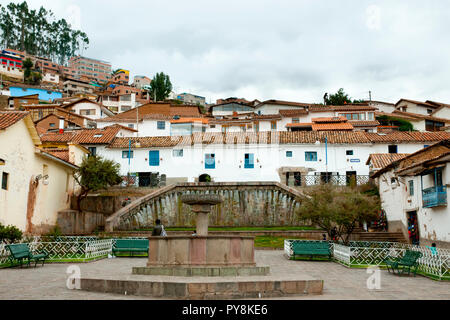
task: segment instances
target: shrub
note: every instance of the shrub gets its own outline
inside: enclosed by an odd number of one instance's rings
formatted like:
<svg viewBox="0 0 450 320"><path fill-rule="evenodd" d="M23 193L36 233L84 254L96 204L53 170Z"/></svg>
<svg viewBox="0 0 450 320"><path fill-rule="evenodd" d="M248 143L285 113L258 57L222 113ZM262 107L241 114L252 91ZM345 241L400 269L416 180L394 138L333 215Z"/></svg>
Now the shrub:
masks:
<svg viewBox="0 0 450 320"><path fill-rule="evenodd" d="M0 224L0 242L6 240L12 243L13 243L21 239L22 239L22 231L20 230L16 227L11 225L7 226L2 226L4 225Z"/></svg>

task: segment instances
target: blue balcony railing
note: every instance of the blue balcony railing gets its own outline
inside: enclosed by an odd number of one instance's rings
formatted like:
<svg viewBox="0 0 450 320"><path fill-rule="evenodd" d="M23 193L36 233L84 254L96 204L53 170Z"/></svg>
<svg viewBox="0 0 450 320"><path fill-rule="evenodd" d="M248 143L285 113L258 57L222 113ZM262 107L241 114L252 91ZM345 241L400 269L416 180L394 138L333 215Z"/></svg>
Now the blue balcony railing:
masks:
<svg viewBox="0 0 450 320"><path fill-rule="evenodd" d="M439 206L447 205L447 191L446 186L436 186L438 187L433 187L426 189L423 190L423 207L427 208Z"/></svg>

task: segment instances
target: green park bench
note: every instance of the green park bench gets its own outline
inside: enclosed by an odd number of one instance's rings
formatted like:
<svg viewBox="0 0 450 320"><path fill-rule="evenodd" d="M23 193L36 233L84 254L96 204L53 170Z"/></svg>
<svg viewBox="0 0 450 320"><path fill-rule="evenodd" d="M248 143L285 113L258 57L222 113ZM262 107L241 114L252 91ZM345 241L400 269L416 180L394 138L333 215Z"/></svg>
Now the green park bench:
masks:
<svg viewBox="0 0 450 320"><path fill-rule="evenodd" d="M42 261L42 266L43 266L48 256L48 253L44 251L37 254L33 254L30 250L28 244L25 243L21 244L16 244L6 245L10 252L9 258L13 266L15 261L19 261L21 268L24 260L28 262L28 268L30 265L31 261L35 261L35 268L38 262L38 261Z"/></svg>
<svg viewBox="0 0 450 320"><path fill-rule="evenodd" d="M394 258L388 257L383 261L387 267L389 273L391 268L394 275L396 269L398 275L406 273L407 269L409 276L412 268L414 268L414 275L415 277L418 267L418 259L422 257L422 252L407 250L404 255L400 258Z"/></svg>
<svg viewBox="0 0 450 320"><path fill-rule="evenodd" d="M116 242L112 250L114 255L115 254L121 252L130 252L132 257L135 252L139 252L141 253L143 252L148 253L149 247L149 240L147 239L116 239Z"/></svg>
<svg viewBox="0 0 450 320"><path fill-rule="evenodd" d="M293 242L292 247L294 258L294 260L296 256L310 256L311 260L314 256L328 256L329 259L331 259L331 251L328 242Z"/></svg>

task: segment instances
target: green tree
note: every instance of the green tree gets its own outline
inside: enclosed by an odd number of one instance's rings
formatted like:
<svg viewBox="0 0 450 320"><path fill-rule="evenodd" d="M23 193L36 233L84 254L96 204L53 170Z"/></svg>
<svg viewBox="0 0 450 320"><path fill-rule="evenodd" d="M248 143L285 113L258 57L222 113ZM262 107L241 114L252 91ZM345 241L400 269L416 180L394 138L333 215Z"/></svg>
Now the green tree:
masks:
<svg viewBox="0 0 450 320"><path fill-rule="evenodd" d="M353 104L364 103L364 100L359 99L355 100L352 101L351 97L349 97L347 93L345 93L344 89L340 88L337 93L329 95L327 94L329 93L325 93L324 97L324 101L326 105L331 105L338 106L348 104Z"/></svg>
<svg viewBox="0 0 450 320"><path fill-rule="evenodd" d="M343 88L340 88L337 93L329 95L326 93L324 98L326 106L327 105L338 105L351 104L351 101L348 95L348 94L345 93Z"/></svg>
<svg viewBox="0 0 450 320"><path fill-rule="evenodd" d="M301 205L297 212L299 219L312 223L323 229L331 238L333 234L332 230L336 231L336 237L346 244L348 244L351 235L359 223L375 221L381 207L379 197L364 193L364 191L357 187L353 188L349 187L339 187L328 184L315 187L304 190L304 195L301 199Z"/></svg>
<svg viewBox="0 0 450 320"><path fill-rule="evenodd" d="M23 62L24 76L25 80L31 76L31 71L33 67L33 64L30 58L28 58Z"/></svg>
<svg viewBox="0 0 450 320"><path fill-rule="evenodd" d="M81 187L80 193L77 198L77 207L80 212L81 210L81 201L92 191L96 191L107 188L107 187L116 185L122 182L122 179L119 173L120 168L120 164L113 162L115 161L104 159L99 156L90 156L84 158L78 170L75 172L74 177L76 181Z"/></svg>
<svg viewBox="0 0 450 320"><path fill-rule="evenodd" d="M162 72L160 72L155 75L150 84L150 88L149 92L150 96L153 101L163 101L168 97L172 90L172 84L168 75L166 75Z"/></svg>
<svg viewBox="0 0 450 320"><path fill-rule="evenodd" d="M41 7L37 10L29 9L27 2L25 1L21 3L10 3L6 6L0 5L0 42L4 47L24 51L32 55L36 55L46 57L63 64L72 56L76 55L81 48L86 49L89 42L87 35L82 31L72 29L65 19L57 20L51 11Z"/></svg>
<svg viewBox="0 0 450 320"><path fill-rule="evenodd" d="M376 118L380 123L381 125L386 126L397 126L399 127L398 131L414 131L414 127L411 122L408 121L404 119L398 118L394 116L381 115L383 116L379 116Z"/></svg>

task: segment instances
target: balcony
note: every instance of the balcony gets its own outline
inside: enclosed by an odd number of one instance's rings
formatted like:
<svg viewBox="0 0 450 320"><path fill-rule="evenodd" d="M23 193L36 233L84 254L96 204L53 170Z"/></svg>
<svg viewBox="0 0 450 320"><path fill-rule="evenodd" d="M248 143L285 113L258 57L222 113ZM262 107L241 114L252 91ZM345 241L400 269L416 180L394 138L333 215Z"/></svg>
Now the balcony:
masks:
<svg viewBox="0 0 450 320"><path fill-rule="evenodd" d="M438 187L433 187L426 189L424 189L422 193L423 203L423 207L428 208L440 206L446 206L447 204L447 193L446 186L436 186Z"/></svg>

